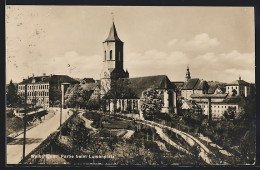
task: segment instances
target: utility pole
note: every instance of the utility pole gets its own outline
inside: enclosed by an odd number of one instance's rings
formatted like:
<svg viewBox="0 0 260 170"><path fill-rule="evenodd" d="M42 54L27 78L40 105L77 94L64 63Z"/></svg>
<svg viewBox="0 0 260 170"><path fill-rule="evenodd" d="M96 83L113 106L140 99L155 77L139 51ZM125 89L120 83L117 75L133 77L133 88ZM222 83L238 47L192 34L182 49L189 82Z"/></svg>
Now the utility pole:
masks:
<svg viewBox="0 0 260 170"><path fill-rule="evenodd" d="M27 117L26 113L27 115L26 111L27 113L27 84L28 78L25 83L25 102L24 117L24 130L23 145L23 155L22 164L24 164L25 160L25 152L26 138L26 129Z"/></svg>

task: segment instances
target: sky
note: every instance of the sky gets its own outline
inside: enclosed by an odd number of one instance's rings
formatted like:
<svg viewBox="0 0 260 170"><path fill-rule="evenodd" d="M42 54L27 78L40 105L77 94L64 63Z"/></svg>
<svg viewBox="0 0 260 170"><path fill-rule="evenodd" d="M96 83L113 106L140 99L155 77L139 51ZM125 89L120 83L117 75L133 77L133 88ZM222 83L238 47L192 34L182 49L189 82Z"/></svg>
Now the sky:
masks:
<svg viewBox="0 0 260 170"><path fill-rule="evenodd" d="M141 7L89 6L6 6L6 83L12 80L17 83L34 74L36 76L55 74L69 75L74 78L91 77L98 80L102 69L103 49L102 42L107 38L113 17L119 38L124 42L124 68L128 70L131 77L137 77L157 75L167 75L171 81L184 81L187 65L189 65L191 78L198 78L209 81L231 82L238 79L239 74L244 81L255 83L255 41L254 18L254 7L248 7L151 7L147 6Z"/></svg>

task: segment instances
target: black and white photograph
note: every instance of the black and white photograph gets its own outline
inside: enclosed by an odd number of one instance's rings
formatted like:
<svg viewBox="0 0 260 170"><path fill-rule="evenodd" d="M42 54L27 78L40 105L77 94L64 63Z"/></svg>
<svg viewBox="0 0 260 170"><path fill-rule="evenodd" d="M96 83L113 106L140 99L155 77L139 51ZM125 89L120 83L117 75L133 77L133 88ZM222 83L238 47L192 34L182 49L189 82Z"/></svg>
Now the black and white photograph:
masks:
<svg viewBox="0 0 260 170"><path fill-rule="evenodd" d="M6 165L21 165L114 166L157 166L256 165L256 96L255 73L255 20L254 7L244 6L125 6L15 5L5 5L6 75L6 106L5 110L6 124Z"/></svg>

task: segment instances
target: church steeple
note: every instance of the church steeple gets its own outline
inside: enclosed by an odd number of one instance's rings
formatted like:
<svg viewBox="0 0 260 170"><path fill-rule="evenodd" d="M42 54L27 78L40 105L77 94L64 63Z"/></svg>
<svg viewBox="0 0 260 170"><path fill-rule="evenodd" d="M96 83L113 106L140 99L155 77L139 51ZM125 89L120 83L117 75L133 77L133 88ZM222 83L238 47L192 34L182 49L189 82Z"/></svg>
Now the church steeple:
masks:
<svg viewBox="0 0 260 170"><path fill-rule="evenodd" d="M109 34L106 40L104 41L107 42L113 42L118 41L122 42L119 38L117 34L116 28L113 20L112 26L111 26Z"/></svg>
<svg viewBox="0 0 260 170"><path fill-rule="evenodd" d="M103 59L103 66L100 79L101 79L101 96L104 96L111 88L111 82L112 80L116 80L120 78L126 78L130 77L128 71L124 71L123 66L124 61L123 48L124 42L121 41L118 36L114 22L113 20L112 22L112 26L111 26L109 34L107 38L103 43L104 56Z"/></svg>
<svg viewBox="0 0 260 170"><path fill-rule="evenodd" d="M191 78L189 68L188 64L187 67L187 69L185 79L186 82Z"/></svg>

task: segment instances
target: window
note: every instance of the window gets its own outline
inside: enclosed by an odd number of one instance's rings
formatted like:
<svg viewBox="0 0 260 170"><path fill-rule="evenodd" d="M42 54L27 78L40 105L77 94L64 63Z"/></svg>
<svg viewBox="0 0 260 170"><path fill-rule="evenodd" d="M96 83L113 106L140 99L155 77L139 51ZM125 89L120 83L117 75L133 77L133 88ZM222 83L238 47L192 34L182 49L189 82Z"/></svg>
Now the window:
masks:
<svg viewBox="0 0 260 170"><path fill-rule="evenodd" d="M118 59L120 62L120 56L121 58L120 54L120 50L118 53Z"/></svg>
<svg viewBox="0 0 260 170"><path fill-rule="evenodd" d="M112 60L112 50L110 50L110 60Z"/></svg>
<svg viewBox="0 0 260 170"><path fill-rule="evenodd" d="M104 60L106 60L106 51L104 51Z"/></svg>

